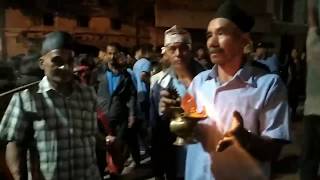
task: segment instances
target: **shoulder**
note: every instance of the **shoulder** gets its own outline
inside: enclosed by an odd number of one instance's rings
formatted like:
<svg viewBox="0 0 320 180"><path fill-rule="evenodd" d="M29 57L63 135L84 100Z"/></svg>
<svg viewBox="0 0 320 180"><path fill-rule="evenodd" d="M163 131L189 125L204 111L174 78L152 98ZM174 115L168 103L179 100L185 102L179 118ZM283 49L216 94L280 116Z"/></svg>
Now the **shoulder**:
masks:
<svg viewBox="0 0 320 180"><path fill-rule="evenodd" d="M151 64L151 63L148 59L144 58L142 58L138 61L141 63L145 64L146 63Z"/></svg>
<svg viewBox="0 0 320 180"><path fill-rule="evenodd" d="M166 72L161 71L151 76L150 82L151 86L149 87L153 87L154 84L158 83L158 81L164 77L165 73Z"/></svg>
<svg viewBox="0 0 320 180"><path fill-rule="evenodd" d="M140 66L146 64L151 64L151 63L148 59L144 58L140 58L142 59L137 60L134 65L134 67Z"/></svg>
<svg viewBox="0 0 320 180"><path fill-rule="evenodd" d="M193 82L202 82L208 80L209 76L212 71L213 70L206 70L199 73L199 74L194 77Z"/></svg>
<svg viewBox="0 0 320 180"><path fill-rule="evenodd" d="M205 71L206 70L199 62L194 59L192 59L191 62L192 68L194 68L195 73L198 74L201 72Z"/></svg>
<svg viewBox="0 0 320 180"><path fill-rule="evenodd" d="M287 97L287 89L285 84L278 74L262 74L260 75L255 77L256 79L256 83L259 90L259 91L264 92L267 99L270 98L276 97L281 99Z"/></svg>
<svg viewBox="0 0 320 180"><path fill-rule="evenodd" d="M165 74L163 71L161 71L151 76L151 80L155 80L154 81L159 79L163 77Z"/></svg>
<svg viewBox="0 0 320 180"><path fill-rule="evenodd" d="M206 81L210 79L210 73L213 71L211 70L208 70L201 72L196 76L195 76L190 85L188 89L190 90L188 91L192 91L201 87L204 83Z"/></svg>
<svg viewBox="0 0 320 180"><path fill-rule="evenodd" d="M269 67L258 60L258 61L253 60L251 61L249 67L250 65L253 69L254 68L255 71L262 73L269 73L270 71Z"/></svg>

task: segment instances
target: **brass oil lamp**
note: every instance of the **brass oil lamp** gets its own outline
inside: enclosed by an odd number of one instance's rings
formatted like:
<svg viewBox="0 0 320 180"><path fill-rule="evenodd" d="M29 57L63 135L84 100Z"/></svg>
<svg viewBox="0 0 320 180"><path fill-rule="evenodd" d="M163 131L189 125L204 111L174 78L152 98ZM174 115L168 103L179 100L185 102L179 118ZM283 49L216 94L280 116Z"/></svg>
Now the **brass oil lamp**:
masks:
<svg viewBox="0 0 320 180"><path fill-rule="evenodd" d="M174 145L181 146L195 142L194 141L194 129L199 121L206 119L207 117L206 111L204 109L201 113L197 112L197 109L194 97L188 93L182 97L181 103L181 107L172 107L170 108L171 118L172 116L170 123L170 131L174 133L178 136L175 142L174 141Z"/></svg>

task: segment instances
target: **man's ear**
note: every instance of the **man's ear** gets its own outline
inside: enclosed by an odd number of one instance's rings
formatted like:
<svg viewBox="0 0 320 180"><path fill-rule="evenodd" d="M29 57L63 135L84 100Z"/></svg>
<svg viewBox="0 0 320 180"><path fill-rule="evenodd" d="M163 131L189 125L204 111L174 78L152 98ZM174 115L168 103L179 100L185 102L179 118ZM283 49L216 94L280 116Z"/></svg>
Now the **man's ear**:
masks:
<svg viewBox="0 0 320 180"><path fill-rule="evenodd" d="M44 70L44 59L42 58L40 58L38 63L40 68L40 69Z"/></svg>
<svg viewBox="0 0 320 180"><path fill-rule="evenodd" d="M252 41L251 40L250 34L248 33L243 33L242 36L242 41L243 39L242 43L244 43L241 45L246 46L248 43L249 45Z"/></svg>

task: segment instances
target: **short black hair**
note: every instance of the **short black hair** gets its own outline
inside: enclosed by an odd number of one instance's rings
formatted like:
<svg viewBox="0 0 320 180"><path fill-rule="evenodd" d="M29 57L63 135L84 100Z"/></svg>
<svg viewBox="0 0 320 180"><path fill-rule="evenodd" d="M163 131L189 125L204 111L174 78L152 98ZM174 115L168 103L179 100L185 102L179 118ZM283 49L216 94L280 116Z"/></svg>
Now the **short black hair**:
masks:
<svg viewBox="0 0 320 180"><path fill-rule="evenodd" d="M136 51L141 50L142 54L149 53L147 52L152 52L153 50L153 45L149 44L143 44L139 46L138 46L136 50Z"/></svg>
<svg viewBox="0 0 320 180"><path fill-rule="evenodd" d="M110 42L112 43L108 43L106 47L106 48L109 47L114 47L119 51L121 51L121 45L120 44L115 42Z"/></svg>

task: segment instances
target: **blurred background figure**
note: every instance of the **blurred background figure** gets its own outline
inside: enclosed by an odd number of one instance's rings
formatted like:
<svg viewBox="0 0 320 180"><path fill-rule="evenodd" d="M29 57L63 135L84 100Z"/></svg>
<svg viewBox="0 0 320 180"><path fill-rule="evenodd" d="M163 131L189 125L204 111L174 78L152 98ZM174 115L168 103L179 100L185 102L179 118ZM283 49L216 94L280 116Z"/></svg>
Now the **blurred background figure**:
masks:
<svg viewBox="0 0 320 180"><path fill-rule="evenodd" d="M152 63L151 57L153 56L153 52L152 45L148 44L143 44L136 49L135 54L136 61L133 67L133 72L136 80L137 88L137 133L145 151L149 153L149 135L148 131L149 127L149 106L150 82L152 66L151 61Z"/></svg>
<svg viewBox="0 0 320 180"><path fill-rule="evenodd" d="M112 178L117 178L121 175L125 162L128 157L129 151L134 159L138 164L140 160L138 148L138 143L137 138L134 133L132 133L135 122L136 112L136 91L130 75L127 71L125 66L126 60L124 53L120 52L118 44L112 43L107 45L106 50L106 55L102 62L104 65L104 70L98 76L99 85L97 93L98 97L98 117L105 117L99 119L100 134L106 138L107 150L107 156L105 156L106 153L103 148L97 149L98 159L100 160L99 167L101 173L103 174L105 159L107 159L107 168Z"/></svg>
<svg viewBox="0 0 320 180"><path fill-rule="evenodd" d="M199 47L195 49L195 55L194 59L202 65L204 69L211 69L213 65L212 64L210 60L209 61L209 56L207 51L205 47L203 46L199 46Z"/></svg>
<svg viewBox="0 0 320 180"><path fill-rule="evenodd" d="M287 81L288 89L288 96L289 104L292 110L292 119L294 122L297 118L297 106L298 108L300 102L303 104L305 97L305 93L306 81L305 76L306 78L306 62L304 62L301 58L301 51L295 48L293 49L292 49L288 64L288 77ZM302 112L298 113L301 114Z"/></svg>
<svg viewBox="0 0 320 180"><path fill-rule="evenodd" d="M278 58L276 54L273 50L274 46L272 43L260 42L257 45L254 59L260 63L266 65L271 73L275 74L279 74L280 73L279 68L280 66Z"/></svg>
<svg viewBox="0 0 320 180"><path fill-rule="evenodd" d="M306 44L307 62L307 77L306 100L304 110L304 135L302 149L302 158L300 172L300 178L303 180L319 179L318 173L320 160L320 107L320 86L319 82L320 76L320 46L319 23L319 9L320 5L319 1L313 0L308 0L308 19L309 27Z"/></svg>

